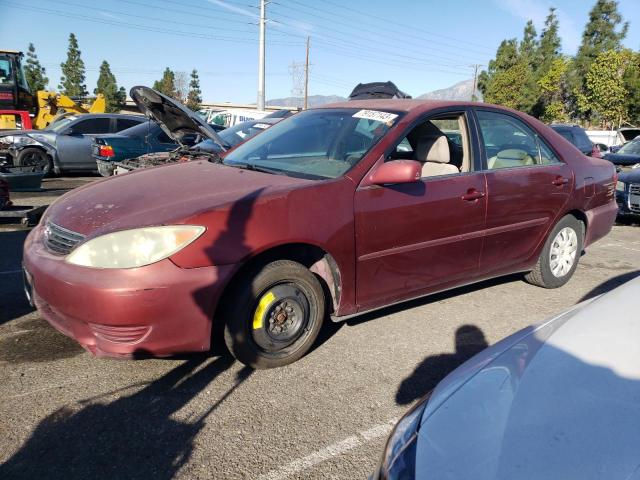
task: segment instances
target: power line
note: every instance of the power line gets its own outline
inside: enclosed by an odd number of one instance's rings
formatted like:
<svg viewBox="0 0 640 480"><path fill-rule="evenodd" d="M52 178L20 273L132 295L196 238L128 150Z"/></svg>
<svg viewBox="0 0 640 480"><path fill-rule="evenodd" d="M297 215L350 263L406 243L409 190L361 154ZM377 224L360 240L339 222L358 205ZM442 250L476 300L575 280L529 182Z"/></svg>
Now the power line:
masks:
<svg viewBox="0 0 640 480"><path fill-rule="evenodd" d="M366 16L382 22L387 26L389 23L397 25L406 29L408 25L407 24L394 21L388 18L381 17L364 11L348 7L343 4L339 4L330 0L321 0L325 3L330 4L336 7L356 13L362 16ZM424 29L410 25L413 30L421 31L428 35L444 38L455 42L462 43L476 47L479 47L492 53L495 51L495 48L473 42L462 40L444 35L434 33ZM295 3L300 3L294 0L289 0Z"/></svg>
<svg viewBox="0 0 640 480"><path fill-rule="evenodd" d="M62 17L76 19L91 22L114 26L118 26L141 31L148 31L185 37L214 40L222 42L251 43L255 43L255 39L233 37L231 36L218 36L214 35L180 31L176 30L137 24L112 20L101 19L77 14L64 13L53 10L40 7L32 7L14 4L10 3L5 0L0 0L0 3L10 8L29 11ZM280 45L297 46L302 45L302 43L276 41L271 43Z"/></svg>
<svg viewBox="0 0 640 480"><path fill-rule="evenodd" d="M308 13L298 8L287 5L285 6L291 9L313 17L314 18L322 18L329 21L333 24L345 25L350 29L357 29L359 31L367 31L380 36L380 29L376 27L373 27L374 29L363 28L363 23L360 17L358 25L354 25L353 23L348 23L318 15L318 12L327 13L342 19L343 16L321 9L315 6L311 7L295 0L288 0L292 2L314 12L312 13ZM407 26L405 25L403 29L399 34L405 37L411 37L419 40L422 42L427 42L455 49L458 55L461 47L443 41L430 39L412 34L407 31ZM465 51L475 52L481 55L485 55L488 53L477 50L474 48L465 47ZM388 22L385 22L385 33L390 31ZM383 41L389 41L388 36ZM432 34L434 36L438 36L440 35ZM357 11L361 14L363 12Z"/></svg>
<svg viewBox="0 0 640 480"><path fill-rule="evenodd" d="M174 19L170 19L146 16L131 14L133 13L126 13L126 17L140 18L149 21L154 21L172 24L182 25L210 30L212 29L210 25L197 24L178 21ZM63 4L82 8L90 10L93 12L102 12L111 13L117 15L123 14L121 11L111 10L100 7L97 8L64 0L43 0L50 3ZM248 30L232 29L216 26L215 30L244 33L247 34L256 33ZM251 25L248 21L245 25L249 26Z"/></svg>
<svg viewBox="0 0 640 480"><path fill-rule="evenodd" d="M314 34L314 38L327 38L330 40L338 41L342 44L349 44L361 48L373 49L373 47L366 46L372 43L372 38L350 32L346 32L327 26L322 26L321 29L333 32L348 39L331 37L321 34ZM451 57L434 53L427 53L420 57L413 55L407 55L396 49L391 50L383 48L379 43L375 43L375 50L377 54L384 54L395 57L404 57L424 62L434 63L433 59L439 59L451 62ZM289 19L295 21L299 20L280 12L276 12L280 17ZM291 28L297 28L296 26L285 21L284 22L276 18L278 22ZM354 43L353 39L360 39L364 43ZM457 55L456 59L464 58L466 55ZM441 63L440 66L451 66L451 64L447 65ZM476 60L471 57L468 57L470 61ZM404 50L406 50L406 45L403 45Z"/></svg>

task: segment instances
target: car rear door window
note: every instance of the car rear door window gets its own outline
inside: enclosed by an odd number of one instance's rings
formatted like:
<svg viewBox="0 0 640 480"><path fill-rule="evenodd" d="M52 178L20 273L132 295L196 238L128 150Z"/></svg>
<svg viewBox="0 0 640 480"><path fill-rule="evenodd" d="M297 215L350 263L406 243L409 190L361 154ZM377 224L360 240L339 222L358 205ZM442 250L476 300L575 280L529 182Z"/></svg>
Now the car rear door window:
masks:
<svg viewBox="0 0 640 480"><path fill-rule="evenodd" d="M488 170L507 168L521 167L557 163L558 159L551 149L546 145L534 131L523 122L512 116L496 112L480 110L477 114L479 124L482 135Z"/></svg>
<svg viewBox="0 0 640 480"><path fill-rule="evenodd" d="M116 122L116 131L119 132L137 125L141 123L138 119L117 119Z"/></svg>
<svg viewBox="0 0 640 480"><path fill-rule="evenodd" d="M110 118L92 118L80 120L79 122L72 126L73 132L77 134L101 134L110 132Z"/></svg>

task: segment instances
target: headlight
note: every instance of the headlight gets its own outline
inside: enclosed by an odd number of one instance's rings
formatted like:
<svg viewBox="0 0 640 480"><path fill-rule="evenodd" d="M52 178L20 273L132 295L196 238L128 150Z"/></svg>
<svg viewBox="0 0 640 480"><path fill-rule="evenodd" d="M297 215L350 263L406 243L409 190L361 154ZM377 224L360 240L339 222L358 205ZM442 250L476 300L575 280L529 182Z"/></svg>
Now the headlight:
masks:
<svg viewBox="0 0 640 480"><path fill-rule="evenodd" d="M92 239L80 245L67 256L65 260L69 263L82 266L98 268L130 268L148 265L169 257L194 241L205 232L205 228L201 226L182 225L170 226L149 227L115 232Z"/></svg>
<svg viewBox="0 0 640 480"><path fill-rule="evenodd" d="M15 137L14 138L14 144L17 145L27 145L38 144L39 142L32 138L28 136L17 136Z"/></svg>
<svg viewBox="0 0 640 480"><path fill-rule="evenodd" d="M625 183L621 181L617 181L616 186L616 190L619 191L624 192L625 190Z"/></svg>
<svg viewBox="0 0 640 480"><path fill-rule="evenodd" d="M424 410L427 404L427 399L424 399L415 406L403 417L400 420L390 435L386 445L380 470L380 474L379 478L382 480L394 480L402 478L414 478L415 468L417 433Z"/></svg>

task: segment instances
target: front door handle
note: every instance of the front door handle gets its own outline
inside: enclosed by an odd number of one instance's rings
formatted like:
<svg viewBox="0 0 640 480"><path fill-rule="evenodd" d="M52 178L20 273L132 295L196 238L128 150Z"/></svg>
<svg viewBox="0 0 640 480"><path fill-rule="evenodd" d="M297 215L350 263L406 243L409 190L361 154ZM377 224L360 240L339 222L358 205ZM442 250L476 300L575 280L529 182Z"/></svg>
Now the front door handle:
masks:
<svg viewBox="0 0 640 480"><path fill-rule="evenodd" d="M561 186L569 183L569 179L565 178L561 176L557 176L552 182L553 185L557 186Z"/></svg>
<svg viewBox="0 0 640 480"><path fill-rule="evenodd" d="M478 191L474 188L470 188L472 189L468 189L466 194L461 197L462 199L463 200L471 202L476 201L479 199L484 197L486 193Z"/></svg>

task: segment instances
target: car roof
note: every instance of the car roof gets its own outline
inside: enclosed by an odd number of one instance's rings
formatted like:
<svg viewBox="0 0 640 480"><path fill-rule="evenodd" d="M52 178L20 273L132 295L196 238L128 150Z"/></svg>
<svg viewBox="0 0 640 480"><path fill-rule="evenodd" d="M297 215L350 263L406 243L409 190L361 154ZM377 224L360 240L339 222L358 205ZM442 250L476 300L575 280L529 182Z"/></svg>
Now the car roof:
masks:
<svg viewBox="0 0 640 480"><path fill-rule="evenodd" d="M515 111L508 108L491 104L475 102L413 99L369 99L363 100L346 101L322 105L313 109L334 108L354 108L380 110L389 110L407 112L415 110L419 110L424 111L438 108L453 107L467 107L467 106L496 108L505 111Z"/></svg>

